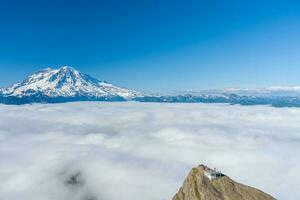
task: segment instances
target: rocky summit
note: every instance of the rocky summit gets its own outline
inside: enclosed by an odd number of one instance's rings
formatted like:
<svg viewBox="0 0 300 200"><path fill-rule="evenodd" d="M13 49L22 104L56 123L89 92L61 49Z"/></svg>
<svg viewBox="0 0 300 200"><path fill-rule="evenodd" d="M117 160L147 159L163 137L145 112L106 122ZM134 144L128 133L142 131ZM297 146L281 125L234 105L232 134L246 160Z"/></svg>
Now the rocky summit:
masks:
<svg viewBox="0 0 300 200"><path fill-rule="evenodd" d="M255 188L238 183L231 179L227 176L221 173L217 176L213 178L210 177L208 172L213 172L215 171L204 165L200 165L197 167L192 169L185 180L182 186L172 200L276 200L273 197Z"/></svg>

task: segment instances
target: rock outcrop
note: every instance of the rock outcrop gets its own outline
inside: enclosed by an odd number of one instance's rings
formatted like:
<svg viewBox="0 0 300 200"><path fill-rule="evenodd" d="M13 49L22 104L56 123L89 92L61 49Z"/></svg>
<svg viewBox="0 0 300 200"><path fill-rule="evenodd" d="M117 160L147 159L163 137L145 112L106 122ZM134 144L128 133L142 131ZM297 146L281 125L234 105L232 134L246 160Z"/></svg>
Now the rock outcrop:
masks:
<svg viewBox="0 0 300 200"><path fill-rule="evenodd" d="M182 186L177 193L173 198L173 200L276 200L273 197L257 189L236 182L231 179L225 175L221 177L214 180L210 180L204 173L205 171L210 170L207 166L201 165L196 168L192 169L185 180Z"/></svg>

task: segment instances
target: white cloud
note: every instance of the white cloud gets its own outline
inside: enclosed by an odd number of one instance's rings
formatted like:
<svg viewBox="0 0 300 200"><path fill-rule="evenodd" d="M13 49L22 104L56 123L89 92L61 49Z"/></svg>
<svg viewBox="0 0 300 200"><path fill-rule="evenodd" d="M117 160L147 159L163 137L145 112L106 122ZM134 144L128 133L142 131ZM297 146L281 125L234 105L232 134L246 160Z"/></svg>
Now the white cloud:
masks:
<svg viewBox="0 0 300 200"><path fill-rule="evenodd" d="M154 200L171 199L178 189L190 169L194 166L203 163L221 170L235 180L261 189L280 199L297 199L300 195L299 187L300 183L300 159L297 154L300 150L300 108L275 108L264 106L234 106L219 104L176 104L142 103L125 102L120 103L82 102L80 103L12 106L0 105L0 199L48 200L79 199L115 200L120 198L131 200ZM70 184L73 180L78 184Z"/></svg>

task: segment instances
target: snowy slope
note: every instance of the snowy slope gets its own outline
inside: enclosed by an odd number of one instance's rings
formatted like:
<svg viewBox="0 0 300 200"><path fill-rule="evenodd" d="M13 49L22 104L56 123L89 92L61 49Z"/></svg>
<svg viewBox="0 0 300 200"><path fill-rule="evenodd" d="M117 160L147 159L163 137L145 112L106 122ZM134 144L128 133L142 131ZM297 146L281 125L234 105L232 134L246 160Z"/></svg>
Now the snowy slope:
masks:
<svg viewBox="0 0 300 200"><path fill-rule="evenodd" d="M9 104L44 103L58 103L76 101L124 101L131 100L143 102L168 102L172 103L177 102L194 103L198 102L205 103L223 103L247 105L271 105L277 107L300 107L300 87L279 87L255 89L255 90L231 88L222 90L212 90L194 91L165 94L141 94L135 91L118 87L104 81L100 81L78 71L71 67L66 66L58 69L53 69L49 68L35 73L26 78L23 82L15 84L11 87L0 90L0 103Z"/></svg>
<svg viewBox="0 0 300 200"><path fill-rule="evenodd" d="M58 97L74 97L78 96L87 97L91 97L95 98L100 97L112 97L116 96L121 97L125 99L130 99L135 97L139 95L137 92L115 86L106 82L100 81L85 74L81 73L73 68L71 67L65 66L58 69L54 69L48 68L44 70L38 72L31 75L21 83L18 83L9 88L7 88L2 91L2 95L8 97L25 97L37 95L37 94L53 98Z"/></svg>

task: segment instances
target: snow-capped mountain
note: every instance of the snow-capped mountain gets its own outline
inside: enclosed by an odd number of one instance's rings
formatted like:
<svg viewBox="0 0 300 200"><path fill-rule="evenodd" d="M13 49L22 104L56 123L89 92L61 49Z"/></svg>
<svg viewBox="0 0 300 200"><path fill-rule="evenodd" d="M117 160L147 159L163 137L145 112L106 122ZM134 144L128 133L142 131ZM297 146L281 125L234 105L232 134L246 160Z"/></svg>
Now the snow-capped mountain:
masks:
<svg viewBox="0 0 300 200"><path fill-rule="evenodd" d="M10 98L31 98L35 99L38 98L49 99L57 98L61 99L68 98L66 99L75 98L84 98L81 100L104 99L122 99L127 100L139 96L139 92L118 87L104 81L100 81L88 75L82 73L78 71L71 67L65 66L58 69L54 69L48 68L28 76L25 80L20 83L15 84L11 87L4 89L0 91L3 97Z"/></svg>
<svg viewBox="0 0 300 200"><path fill-rule="evenodd" d="M300 87L279 87L255 89L255 90L232 88L220 90L208 90L170 93L166 94L142 94L135 91L117 87L104 81L100 81L78 71L71 67L65 66L58 69L54 69L48 68L30 75L22 82L15 84L11 87L0 90L0 103L9 104L44 103L55 103L75 101L126 101L130 100L144 102L166 102L173 103L177 102L192 103L222 103L246 105L269 105L277 107L285 107L289 106L296 107L300 107Z"/></svg>

